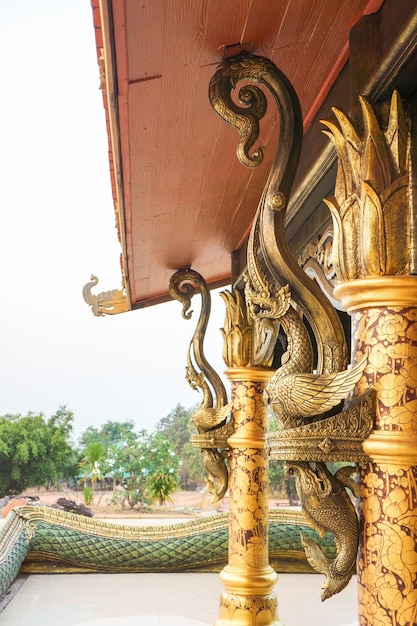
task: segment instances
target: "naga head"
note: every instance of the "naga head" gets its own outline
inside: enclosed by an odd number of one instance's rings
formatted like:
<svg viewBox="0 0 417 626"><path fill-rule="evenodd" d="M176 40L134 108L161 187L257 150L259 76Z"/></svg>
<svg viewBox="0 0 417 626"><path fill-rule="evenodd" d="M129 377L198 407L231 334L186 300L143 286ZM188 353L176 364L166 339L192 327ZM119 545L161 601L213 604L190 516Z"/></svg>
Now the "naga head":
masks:
<svg viewBox="0 0 417 626"><path fill-rule="evenodd" d="M294 475L296 483L296 488L302 503L309 502L309 508L318 508L324 500L332 493L333 487L332 475L327 469L326 465L321 462L311 464L307 462L300 461L298 462L292 462L287 466L290 474Z"/></svg>

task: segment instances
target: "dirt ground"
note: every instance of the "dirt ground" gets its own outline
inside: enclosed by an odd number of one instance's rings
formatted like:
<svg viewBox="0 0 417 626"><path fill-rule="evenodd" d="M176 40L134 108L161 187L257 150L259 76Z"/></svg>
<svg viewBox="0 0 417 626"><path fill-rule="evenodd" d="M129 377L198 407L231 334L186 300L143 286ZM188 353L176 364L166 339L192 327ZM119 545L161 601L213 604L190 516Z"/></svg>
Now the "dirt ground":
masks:
<svg viewBox="0 0 417 626"><path fill-rule="evenodd" d="M155 503L150 510L146 510L123 508L110 502L113 495L111 491L97 491L94 498L94 505L88 505L96 518L120 518L157 516L158 517L190 517L218 512L225 512L229 510L229 496L227 495L220 501L214 504L212 502L212 496L206 492L196 491L179 491L173 494L171 500L162 506ZM61 496L78 504L84 504L82 493L71 490L61 491L51 491L41 488L39 489L28 489L23 494L27 496L36 496L45 505L54 505ZM288 500L270 499L269 507L281 506L288 506Z"/></svg>

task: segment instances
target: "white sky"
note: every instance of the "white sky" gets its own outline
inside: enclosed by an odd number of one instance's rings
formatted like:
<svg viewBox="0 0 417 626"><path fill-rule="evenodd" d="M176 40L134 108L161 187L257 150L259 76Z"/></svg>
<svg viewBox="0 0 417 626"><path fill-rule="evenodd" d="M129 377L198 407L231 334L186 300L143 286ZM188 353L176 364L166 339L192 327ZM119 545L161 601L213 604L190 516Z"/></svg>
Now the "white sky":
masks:
<svg viewBox="0 0 417 626"><path fill-rule="evenodd" d="M148 309L96 319L82 299L82 288L93 272L101 280L94 293L120 288L119 253L110 184L104 112L99 84L91 6L89 0L0 0L0 62L2 83L0 107L1 175L0 276L0 414L42 412L48 417L62 404L74 412L76 437L89 425L98 426L108 420L134 420L136 426L150 429L179 403L188 408L201 401L201 395L189 388L185 378L186 350L197 320L186 321L181 316L181 303L172 302ZM209 361L221 372L225 367L221 358L221 336L218 330L224 322L223 304L219 295L213 294L213 317L206 351Z"/></svg>

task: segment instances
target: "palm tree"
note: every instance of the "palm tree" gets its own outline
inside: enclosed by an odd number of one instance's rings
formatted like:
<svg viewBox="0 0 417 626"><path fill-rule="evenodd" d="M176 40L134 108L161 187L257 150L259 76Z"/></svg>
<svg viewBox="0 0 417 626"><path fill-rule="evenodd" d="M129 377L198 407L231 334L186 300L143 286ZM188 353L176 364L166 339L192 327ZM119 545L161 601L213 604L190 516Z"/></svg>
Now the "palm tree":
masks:
<svg viewBox="0 0 417 626"><path fill-rule="evenodd" d="M100 442L92 441L86 446L82 460L79 466L83 468L84 484L89 478L91 481L91 504L94 500L94 493L97 480L102 479L102 474L100 464L106 458L107 450Z"/></svg>

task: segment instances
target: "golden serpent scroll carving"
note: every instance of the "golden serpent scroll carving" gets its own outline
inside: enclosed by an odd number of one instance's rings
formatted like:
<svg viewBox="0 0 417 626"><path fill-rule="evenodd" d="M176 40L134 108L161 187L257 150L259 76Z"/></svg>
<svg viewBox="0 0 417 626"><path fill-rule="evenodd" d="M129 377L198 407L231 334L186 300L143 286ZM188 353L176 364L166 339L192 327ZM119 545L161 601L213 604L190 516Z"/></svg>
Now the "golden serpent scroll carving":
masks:
<svg viewBox="0 0 417 626"><path fill-rule="evenodd" d="M174 273L171 278L169 288L171 296L183 304L183 315L184 319L190 319L192 314L190 310L191 300L197 290L201 295L201 312L194 333L187 352L187 359L186 378L191 387L202 392L203 400L193 414L193 422L199 433L191 438L192 443L203 450L204 464L207 473L206 484L208 491L213 495L213 503L223 498L228 486L228 446L227 439L233 429L233 422L230 418L231 405L228 401L227 392L220 377L208 361L204 352L204 341L211 310L211 298L207 284L201 275L190 268L183 268Z"/></svg>

